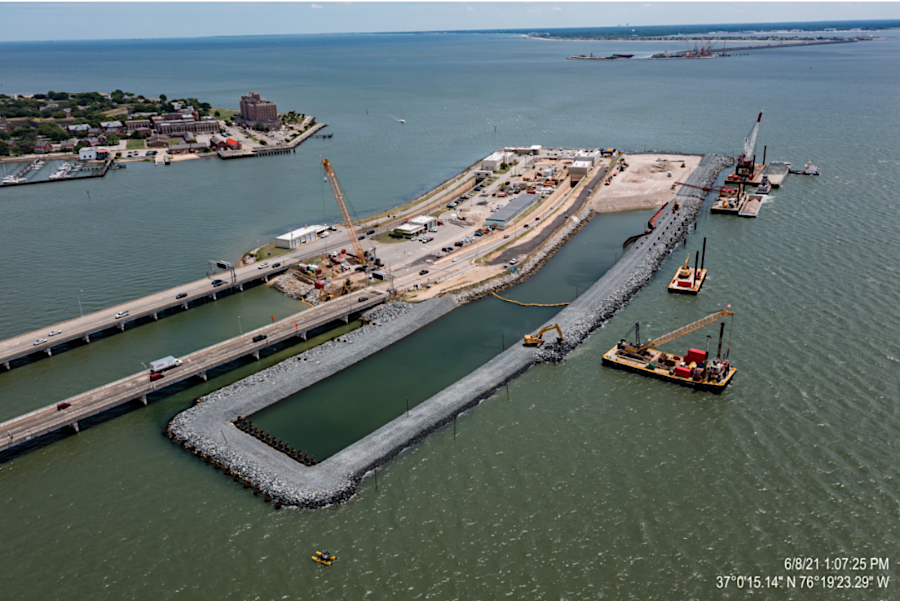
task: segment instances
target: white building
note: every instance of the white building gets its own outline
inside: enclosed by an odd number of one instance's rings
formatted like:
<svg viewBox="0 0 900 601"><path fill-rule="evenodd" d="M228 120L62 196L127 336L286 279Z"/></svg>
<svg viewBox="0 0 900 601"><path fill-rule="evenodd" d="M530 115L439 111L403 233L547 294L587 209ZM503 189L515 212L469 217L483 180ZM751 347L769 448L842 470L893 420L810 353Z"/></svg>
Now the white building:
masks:
<svg viewBox="0 0 900 601"><path fill-rule="evenodd" d="M574 153L574 161L586 161L590 162L591 166L594 166L601 157L600 150L580 150Z"/></svg>
<svg viewBox="0 0 900 601"><path fill-rule="evenodd" d="M97 160L97 147L84 147L79 150L79 159L82 161L93 160Z"/></svg>
<svg viewBox="0 0 900 601"><path fill-rule="evenodd" d="M313 241L321 234L329 230L329 227L324 225L313 225L291 231L276 238L276 247L290 249L294 249L305 243Z"/></svg>
<svg viewBox="0 0 900 601"><path fill-rule="evenodd" d="M573 182L577 182L584 177L586 177L593 167L592 163L588 161L577 160L573 164L569 166L569 173Z"/></svg>
<svg viewBox="0 0 900 601"><path fill-rule="evenodd" d="M481 166L483 170L494 172L500 170L502 163L510 163L510 154L504 151L496 151L484 159Z"/></svg>
<svg viewBox="0 0 900 601"><path fill-rule="evenodd" d="M425 231L425 226L420 224L407 223L401 225L394 229L392 233L400 236L411 237L416 235Z"/></svg>
<svg viewBox="0 0 900 601"><path fill-rule="evenodd" d="M421 225L427 230L435 229L437 225L437 218L429 215L421 215L409 219L408 224Z"/></svg>
<svg viewBox="0 0 900 601"><path fill-rule="evenodd" d="M492 175L492 171L486 170L477 170L474 172L475 180L478 181L490 178Z"/></svg>

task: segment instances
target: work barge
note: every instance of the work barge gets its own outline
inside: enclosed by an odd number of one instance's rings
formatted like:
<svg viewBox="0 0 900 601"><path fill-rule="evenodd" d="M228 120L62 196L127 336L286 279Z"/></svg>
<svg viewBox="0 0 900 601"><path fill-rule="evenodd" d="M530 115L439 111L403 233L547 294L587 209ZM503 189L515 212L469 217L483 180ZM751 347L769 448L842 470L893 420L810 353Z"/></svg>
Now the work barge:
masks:
<svg viewBox="0 0 900 601"><path fill-rule="evenodd" d="M458 304L490 293L501 284L489 282L455 297L448 295L421 302L408 309L408 314L379 325L378 336L347 336L353 348L331 346L314 351L310 361L301 356L206 396L171 421L164 434L209 464L223 471L248 490L279 507L320 508L348 500L359 491L363 478L429 435L455 422L458 416L494 395L501 387L536 364L559 362L623 308L650 280L673 250L685 241L698 216L705 194L694 188L682 188L660 214L654 230L631 245L607 273L542 327L558 324L564 335L537 348L514 344L475 371L364 438L314 465L307 465L279 449L238 427L251 415L362 360L454 309ZM709 186L732 159L718 155L706 155L689 179L695 186ZM542 259L535 257L520 268L524 274ZM564 230L555 236L563 240L572 233ZM588 216L589 206L579 218Z"/></svg>

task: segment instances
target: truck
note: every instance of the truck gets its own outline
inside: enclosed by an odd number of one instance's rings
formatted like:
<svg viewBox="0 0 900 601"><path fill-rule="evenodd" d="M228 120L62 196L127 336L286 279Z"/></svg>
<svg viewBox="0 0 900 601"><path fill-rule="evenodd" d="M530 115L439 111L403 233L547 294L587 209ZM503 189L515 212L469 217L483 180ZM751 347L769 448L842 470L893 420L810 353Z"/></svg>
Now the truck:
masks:
<svg viewBox="0 0 900 601"><path fill-rule="evenodd" d="M182 365L182 361L172 356L168 356L150 363L150 373L159 373L174 367L178 367Z"/></svg>

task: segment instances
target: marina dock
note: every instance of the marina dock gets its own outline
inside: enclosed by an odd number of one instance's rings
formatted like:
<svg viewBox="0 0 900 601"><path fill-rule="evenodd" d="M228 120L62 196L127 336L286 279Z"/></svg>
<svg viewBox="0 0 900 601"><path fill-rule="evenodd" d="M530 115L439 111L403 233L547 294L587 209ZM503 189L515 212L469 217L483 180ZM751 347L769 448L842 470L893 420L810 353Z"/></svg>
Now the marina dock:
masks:
<svg viewBox="0 0 900 601"><path fill-rule="evenodd" d="M264 327L195 352L181 358L182 365L164 372L164 377L151 383L148 371L143 371L4 422L0 424L0 452L66 427L72 427L75 432L79 432L79 422L125 403L138 400L146 406L148 394L196 376L206 381L208 371L245 356L252 355L258 359L262 350L292 338L306 339L307 332L335 321L349 322L351 315L357 314L386 301L389 295L377 290L367 289L304 311ZM265 334L267 338L259 342L252 341L260 334Z"/></svg>

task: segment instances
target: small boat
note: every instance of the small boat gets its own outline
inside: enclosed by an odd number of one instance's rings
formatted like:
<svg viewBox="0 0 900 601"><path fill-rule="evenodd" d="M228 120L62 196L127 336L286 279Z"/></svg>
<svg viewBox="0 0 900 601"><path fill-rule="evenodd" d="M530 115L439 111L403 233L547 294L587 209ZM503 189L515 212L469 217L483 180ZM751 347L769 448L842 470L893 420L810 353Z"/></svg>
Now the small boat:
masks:
<svg viewBox="0 0 900 601"><path fill-rule="evenodd" d="M758 187L757 188L756 193L760 195L767 195L772 191L772 186L768 179L768 177L764 175Z"/></svg>
<svg viewBox="0 0 900 601"><path fill-rule="evenodd" d="M811 162L813 161L809 161L806 165L803 170L795 170L791 169L789 173L795 174L815 176L819 175L817 168L818 167Z"/></svg>
<svg viewBox="0 0 900 601"><path fill-rule="evenodd" d="M401 119L403 118L399 119L399 121L401 124L405 124L406 123L405 119Z"/></svg>
<svg viewBox="0 0 900 601"><path fill-rule="evenodd" d="M312 560L324 565L331 566L334 562L338 561L338 558L332 555L326 550L324 551L316 551L316 555L311 557Z"/></svg>

